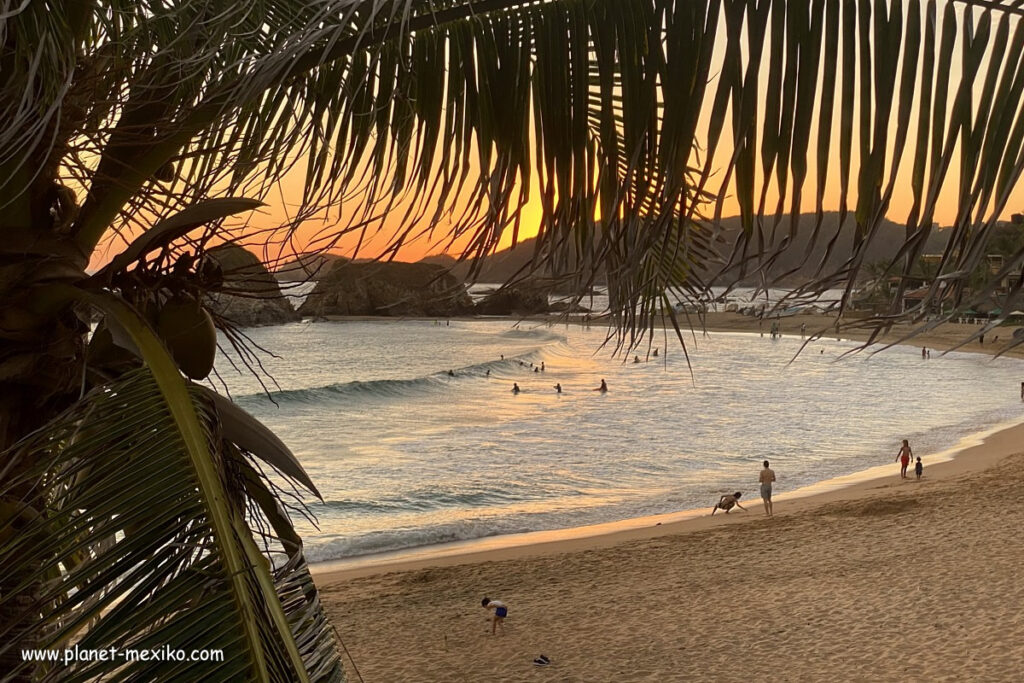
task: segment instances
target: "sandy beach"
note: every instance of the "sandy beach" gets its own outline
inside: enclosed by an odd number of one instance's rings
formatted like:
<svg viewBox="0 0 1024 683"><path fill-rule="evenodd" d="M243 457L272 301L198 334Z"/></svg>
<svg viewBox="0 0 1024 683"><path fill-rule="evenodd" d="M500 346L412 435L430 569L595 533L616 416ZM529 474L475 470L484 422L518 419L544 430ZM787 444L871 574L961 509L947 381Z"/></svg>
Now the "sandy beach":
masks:
<svg viewBox="0 0 1024 683"><path fill-rule="evenodd" d="M1024 626L1015 613L1024 600L1024 582L1017 580L1024 554L1018 535L1024 516L1016 495L1024 481L1024 424L996 432L949 462L927 465L923 480L900 480L895 462L888 476L826 493L777 503L773 520L764 516L752 470L745 511L647 527L608 535L373 568L315 574L325 606L366 682L443 681L739 681L1018 680L1024 668ZM510 608L503 635L490 635L489 615L479 604L484 594L507 602ZM960 340L970 327L957 325L914 341L939 351ZM714 322L715 329L749 331L751 319L735 316L748 327L731 327L725 318ZM540 669L531 662L543 652L553 664ZM786 490L783 470L776 490ZM359 680L349 662L349 680ZM799 333L800 317L790 319Z"/></svg>

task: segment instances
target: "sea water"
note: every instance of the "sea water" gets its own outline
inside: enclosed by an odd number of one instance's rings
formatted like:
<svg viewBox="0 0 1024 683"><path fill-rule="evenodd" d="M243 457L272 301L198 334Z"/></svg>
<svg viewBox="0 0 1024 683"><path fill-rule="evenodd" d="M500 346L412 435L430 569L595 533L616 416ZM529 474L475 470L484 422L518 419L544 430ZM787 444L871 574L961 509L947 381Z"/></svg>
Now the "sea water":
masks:
<svg viewBox="0 0 1024 683"><path fill-rule="evenodd" d="M503 534L568 528L713 505L722 492L744 491L755 503L759 463L768 458L777 474L779 493L894 460L903 437L923 459L971 433L1024 415L1018 392L1024 373L1022 361L959 352L922 360L919 347L896 347L877 354L849 353L857 343L827 339L804 344L797 335L775 340L756 334L716 333L684 337L685 350L671 333L654 338L659 356L615 356L605 343L607 329L502 320L384 320L302 323L247 330L253 342L277 356L260 355L268 391L248 372L235 372L223 357L217 365L234 400L274 430L298 457L324 497L309 503L319 526L298 519L309 560L329 560ZM604 378L610 391L594 391Z"/></svg>

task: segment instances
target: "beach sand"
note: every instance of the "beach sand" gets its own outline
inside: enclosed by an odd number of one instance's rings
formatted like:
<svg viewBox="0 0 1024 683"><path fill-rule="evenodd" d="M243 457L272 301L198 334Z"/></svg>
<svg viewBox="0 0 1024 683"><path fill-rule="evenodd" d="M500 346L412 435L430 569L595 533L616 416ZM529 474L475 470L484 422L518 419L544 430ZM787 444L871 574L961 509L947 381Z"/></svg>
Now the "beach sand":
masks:
<svg viewBox="0 0 1024 683"><path fill-rule="evenodd" d="M366 682L422 681L871 681L1018 680L1024 671L1024 621L1017 617L1024 595L1022 579L1024 511L1018 500L1024 477L1024 425L997 432L948 463L926 466L923 480L900 480L895 462L891 476L815 496L777 503L775 519L765 519L759 498L747 501L749 510L566 543L522 547L389 568L384 575L369 569L315 575L327 610ZM484 595L507 602L510 610L504 634L490 636L489 614L479 604ZM531 663L542 652L553 662L542 670Z"/></svg>
<svg viewBox="0 0 1024 683"><path fill-rule="evenodd" d="M895 462L890 476L811 496L776 502L774 520L764 517L753 470L744 511L596 536L342 571L314 570L326 609L366 683L449 681L955 681L1015 681L1024 676L1024 622L1017 613L1024 600L1024 544L1019 539L1024 517L1018 494L1024 484L1024 424L992 434L948 463L926 464L923 480L900 480ZM948 324L911 342L940 352L965 339L975 326ZM710 330L757 332L757 321L735 314L712 314L706 323ZM489 613L479 605L484 594L510 605L504 633L491 637ZM796 316L782 321L786 334L821 329L825 316ZM962 350L993 352L1001 346L973 342ZM541 669L531 663L542 652L553 664ZM780 471L776 491L786 491L785 472ZM847 330L842 338L865 338ZM349 680L359 680L348 662Z"/></svg>
<svg viewBox="0 0 1024 683"><path fill-rule="evenodd" d="M925 332L909 337L912 332L918 329L919 325L901 324L892 326L885 334L877 336L869 351L880 350L887 345L901 343L917 347L926 347L932 350L934 359L940 353L951 350L977 352L993 355L1002 354L1014 357L1024 357L1024 345L1014 346L1013 332L1019 327L1015 325L1000 326L985 333L983 341L970 338L982 330L982 325L950 322L941 324ZM836 335L834 328L836 319L834 315L825 314L799 315L778 318L778 323L785 338L800 337L801 326L805 324L807 336L819 336L825 339L834 339L838 336L844 339L867 341L871 335L871 329L857 326L865 323L852 319L845 319L840 332ZM736 313L708 313L704 319L704 328L710 332L720 331L764 333L765 338L769 336L772 319L762 321ZM697 318L691 315L689 320L700 335L701 325ZM813 341L808 348L813 349Z"/></svg>

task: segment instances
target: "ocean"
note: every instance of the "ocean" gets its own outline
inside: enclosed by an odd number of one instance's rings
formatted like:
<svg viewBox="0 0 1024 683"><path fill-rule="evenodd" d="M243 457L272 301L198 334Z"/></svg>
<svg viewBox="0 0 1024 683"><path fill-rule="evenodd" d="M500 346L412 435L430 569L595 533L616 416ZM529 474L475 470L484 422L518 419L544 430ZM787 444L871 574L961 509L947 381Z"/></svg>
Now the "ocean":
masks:
<svg viewBox="0 0 1024 683"><path fill-rule="evenodd" d="M612 356L604 328L482 319L309 322L246 330L254 342L274 355L261 354L267 392L251 374L217 363L232 398L276 432L298 457L323 494L324 501L309 501L318 526L298 520L310 561L324 561L508 534L569 528L711 506L722 492L742 491L757 505L756 478L762 459L771 460L780 493L892 461L904 437L928 465L928 455L955 445L963 436L1023 416L1019 390L1024 374L1022 361L959 352L923 360L917 347L896 347L877 354L846 355L857 343L832 339L812 342L798 355L802 342L797 336L774 340L754 334L722 333L686 338L687 358L674 336L657 336L658 357ZM608 393L593 391L605 379Z"/></svg>

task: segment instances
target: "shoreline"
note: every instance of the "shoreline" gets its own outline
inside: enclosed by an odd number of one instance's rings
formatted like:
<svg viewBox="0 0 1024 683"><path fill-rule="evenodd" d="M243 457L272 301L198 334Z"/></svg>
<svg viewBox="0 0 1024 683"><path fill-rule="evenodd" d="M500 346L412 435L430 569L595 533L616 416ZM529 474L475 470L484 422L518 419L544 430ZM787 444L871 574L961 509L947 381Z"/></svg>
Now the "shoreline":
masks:
<svg viewBox="0 0 1024 683"><path fill-rule="evenodd" d="M778 318L760 319L736 313L715 312L703 314L679 314L680 328L687 344L696 337L724 332L768 335L772 321L777 322L784 337L800 336L802 324L807 326L808 341L833 338L865 343L871 338L872 330L857 326L860 318L844 318L840 332L835 331L836 316L832 314L799 314ZM916 348L927 347L940 355L946 352L969 352L993 356L1002 355L1024 359L1024 343L1014 346L1014 331L1023 330L1024 326L1005 324L986 333L988 340L985 344L979 340L968 341L982 326L978 324L947 322L921 333L908 337L920 325L898 324L862 349L873 354L891 346L902 345ZM600 314L586 321L580 314L534 314L522 316L501 315L489 316L456 316L444 319L459 321L505 321L518 324L527 322L548 325L566 325L610 327L611 323L608 314ZM318 320L306 319L302 322L361 322L438 321L439 317L336 316L330 315ZM655 331L675 334L662 320L655 320ZM666 336L669 351L675 341L674 336Z"/></svg>
<svg viewBox="0 0 1024 683"><path fill-rule="evenodd" d="M318 585L329 585L359 578L481 563L543 557L609 548L630 542L668 536L687 535L716 528L767 519L754 483L751 498L744 500L748 511L737 510L730 515L711 515L705 507L596 524L519 534L506 534L364 555L338 560L325 560L309 565ZM1024 439L1024 418L1017 418L962 437L954 447L921 456L926 468L921 483L911 477L899 483L903 486L913 486L925 482L941 482L983 472L1016 453ZM799 516L833 503L862 501L875 496L878 490L890 488L898 478L898 466L893 462L831 478L773 496L775 518Z"/></svg>
<svg viewBox="0 0 1024 683"><path fill-rule="evenodd" d="M963 436L951 449L923 455L924 478L900 480L894 461L775 496L775 517L765 517L752 470L747 510L711 516L707 509L628 520L600 527L598 535L580 535L581 528L558 531L542 543L531 533L522 545L437 556L437 546L428 546L422 556L381 563L382 555L359 557L363 565L338 568L326 562L312 567L324 608L345 644L348 678L385 681L642 681L849 680L951 681L966 680L1013 681L1024 657L1024 624L1016 615L1024 590L1017 577L1024 554L1017 535L1024 524L1024 507L1014 504L1024 483L1024 410L1012 419ZM510 615L498 636L491 635L490 614L479 607L482 594L507 602ZM551 658L550 666L538 667L532 662L541 652ZM991 352L975 342L961 351ZM784 470L775 489L787 484ZM758 333L749 328L720 331Z"/></svg>
<svg viewBox="0 0 1024 683"><path fill-rule="evenodd" d="M653 538L662 535L690 533L714 527L707 509L700 508L558 529L498 535L406 548L339 559L321 560L310 565L313 577L328 583L375 575L527 557L536 557L608 547L633 540ZM795 514L835 501L860 499L887 479L889 466L879 465L819 481L775 496L772 500L782 502L786 514ZM953 467L958 461L993 437L1005 431L1019 430L1020 440L1024 440L1024 418L1017 419L964 435L956 444L939 452L923 454L929 478L944 478L970 471L980 471L996 463L979 457L968 465ZM737 333L758 334L759 320L734 313L708 313L704 330L693 329L693 334ZM940 345L962 340L975 325L948 323L914 340L937 351ZM784 335L799 336L801 324L834 321L834 316L816 314L782 317L780 326ZM865 349L870 353L894 343L903 332L896 329L884 338ZM955 351L992 355L993 343L986 346L973 342ZM755 485L751 484L751 497L743 502L763 517L763 510ZM334 321L390 321L396 318L338 317ZM866 341L869 333L861 331L852 337L844 330L841 338L853 341ZM1024 359L1023 346L1012 349L1005 355ZM527 318L530 322L552 322L546 318ZM1004 338L1011 339L1013 334L1008 331Z"/></svg>

